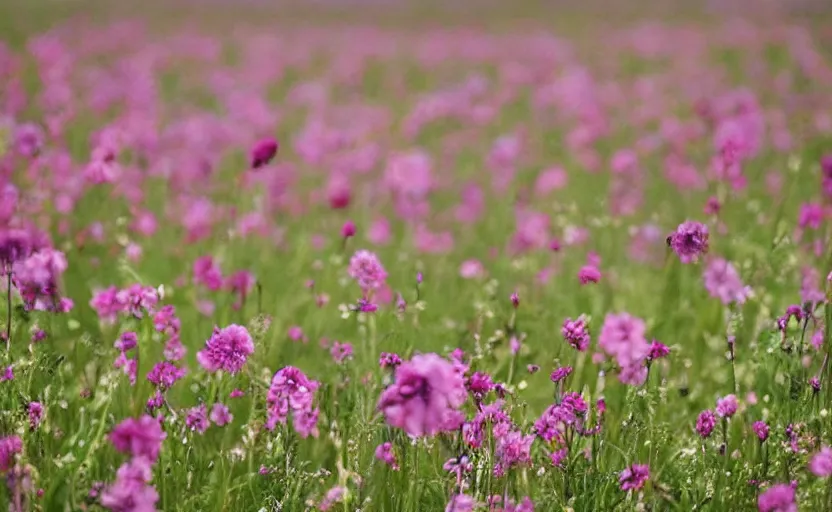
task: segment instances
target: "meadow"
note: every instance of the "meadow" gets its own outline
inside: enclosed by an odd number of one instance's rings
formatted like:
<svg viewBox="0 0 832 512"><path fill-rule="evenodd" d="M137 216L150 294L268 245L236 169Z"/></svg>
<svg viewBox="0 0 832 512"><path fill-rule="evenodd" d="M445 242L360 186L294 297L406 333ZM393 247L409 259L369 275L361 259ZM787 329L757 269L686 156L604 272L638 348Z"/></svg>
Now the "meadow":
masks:
<svg viewBox="0 0 832 512"><path fill-rule="evenodd" d="M758 21L737 18L599 23L591 30L545 24L491 26L453 21L415 26L347 21L270 25L266 22L119 17L103 20L80 16L0 35L0 473L0 506L12 511L308 511L457 512L754 510L780 512L832 510L832 430L829 352L832 348L832 33L826 26L779 17Z"/></svg>

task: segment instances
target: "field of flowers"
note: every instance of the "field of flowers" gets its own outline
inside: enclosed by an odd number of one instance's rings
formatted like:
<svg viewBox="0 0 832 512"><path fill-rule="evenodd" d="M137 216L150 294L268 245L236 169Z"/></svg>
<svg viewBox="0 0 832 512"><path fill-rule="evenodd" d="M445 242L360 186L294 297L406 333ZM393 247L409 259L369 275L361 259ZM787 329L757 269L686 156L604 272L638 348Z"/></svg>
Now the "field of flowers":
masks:
<svg viewBox="0 0 832 512"><path fill-rule="evenodd" d="M304 511L457 512L754 510L780 512L832 510L832 303L832 31L783 18L757 23L725 17L707 22L624 23L563 32L538 25L492 29L476 24L428 24L418 28L354 23L296 24L170 22L74 18L28 33L10 30L0 44L0 453L0 508L12 511Z"/></svg>

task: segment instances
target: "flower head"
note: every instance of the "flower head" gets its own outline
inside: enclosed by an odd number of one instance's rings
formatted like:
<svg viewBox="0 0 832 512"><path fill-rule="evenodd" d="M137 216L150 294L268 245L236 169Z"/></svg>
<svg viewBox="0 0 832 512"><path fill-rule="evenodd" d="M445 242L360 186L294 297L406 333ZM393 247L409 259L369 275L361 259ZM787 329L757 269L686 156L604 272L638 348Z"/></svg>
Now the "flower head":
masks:
<svg viewBox="0 0 832 512"><path fill-rule="evenodd" d="M717 415L724 418L729 418L735 414L738 408L738 402L736 396L732 394L730 394L717 400L716 411Z"/></svg>
<svg viewBox="0 0 832 512"><path fill-rule="evenodd" d="M221 370L233 375L240 371L248 358L254 351L253 341L246 328L238 325L233 324L222 329L216 327L211 337L206 343L205 348L197 353L197 360L205 370L212 373Z"/></svg>
<svg viewBox="0 0 832 512"><path fill-rule="evenodd" d="M676 230L668 238L668 244L679 257L683 263L691 263L697 260L699 256L708 252L709 246L709 234L707 226L698 222L692 221L686 221L678 226Z"/></svg>
<svg viewBox="0 0 832 512"><path fill-rule="evenodd" d="M798 508L795 499L795 491L792 486L784 484L778 484L769 488L758 496L758 508L759 512L797 512Z"/></svg>
<svg viewBox="0 0 832 512"><path fill-rule="evenodd" d="M279 145L278 141L272 137L268 137L258 141L251 150L250 163L252 168L257 169L266 165L275 157L278 151Z"/></svg>
<svg viewBox="0 0 832 512"><path fill-rule="evenodd" d="M378 258L374 253L364 250L358 250L352 257L349 264L348 271L349 275L354 279L365 294L367 294L382 287L387 277L387 273Z"/></svg>
<svg viewBox="0 0 832 512"><path fill-rule="evenodd" d="M813 455L809 463L809 470L816 476L822 478L827 478L832 475L832 448L825 446L820 449L820 451Z"/></svg>
<svg viewBox="0 0 832 512"><path fill-rule="evenodd" d="M118 451L129 454L134 457L143 457L151 462L155 462L160 452L162 443L166 437L158 421L149 415L144 415L137 419L131 417L123 421L114 428L109 437L113 445Z"/></svg>
<svg viewBox="0 0 832 512"><path fill-rule="evenodd" d="M709 410L705 410L700 413L697 419L696 428L697 433L703 438L708 438L714 430L716 423L716 417L713 411Z"/></svg>
<svg viewBox="0 0 832 512"><path fill-rule="evenodd" d="M648 465L634 464L622 471L619 475L619 481L621 490L627 491L630 490L640 490L649 478L650 471Z"/></svg>

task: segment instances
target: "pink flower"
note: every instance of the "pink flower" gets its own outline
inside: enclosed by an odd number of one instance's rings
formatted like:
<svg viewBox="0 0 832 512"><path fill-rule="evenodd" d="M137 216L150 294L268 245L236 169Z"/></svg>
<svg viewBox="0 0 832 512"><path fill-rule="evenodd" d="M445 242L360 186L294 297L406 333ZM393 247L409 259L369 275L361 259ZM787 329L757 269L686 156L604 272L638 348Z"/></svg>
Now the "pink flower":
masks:
<svg viewBox="0 0 832 512"><path fill-rule="evenodd" d="M346 488L339 485L328 490L324 497L318 505L318 510L325 512L330 510L335 504L343 501L346 496Z"/></svg>
<svg viewBox="0 0 832 512"><path fill-rule="evenodd" d="M257 169L267 165L277 154L279 147L278 141L272 137L268 137L258 141L251 150L250 161L251 168Z"/></svg>
<svg viewBox="0 0 832 512"><path fill-rule="evenodd" d="M319 382L311 380L300 370L288 365L274 374L267 396L267 407L268 415L266 428L272 431L279 422L285 424L291 412L293 416L295 429L304 437L317 434L316 426L318 417L318 409L312 409L315 392L320 386Z"/></svg>
<svg viewBox="0 0 832 512"><path fill-rule="evenodd" d="M691 263L697 260L699 256L708 252L709 246L709 235L707 225L692 221L688 221L679 225L676 231L668 237L668 243L683 263Z"/></svg>
<svg viewBox="0 0 832 512"><path fill-rule="evenodd" d="M620 488L625 491L632 490L640 490L649 478L649 465L634 464L623 470L619 475Z"/></svg>
<svg viewBox="0 0 832 512"><path fill-rule="evenodd" d="M728 262L721 258L715 258L708 263L703 275L705 286L711 296L720 300L723 304L727 305L732 303L743 304L751 292L750 288L743 284L735 268Z"/></svg>
<svg viewBox="0 0 832 512"><path fill-rule="evenodd" d="M798 512L798 508L795 499L795 491L792 486L784 484L778 484L769 488L758 496L758 508L759 512Z"/></svg>
<svg viewBox="0 0 832 512"><path fill-rule="evenodd" d="M101 493L100 505L114 512L152 512L156 510L155 505L160 497L153 486L148 485L152 477L152 473L149 461L142 457L135 457L118 469L115 482Z"/></svg>
<svg viewBox="0 0 832 512"><path fill-rule="evenodd" d="M0 474L3 474L7 472L14 466L15 460L15 455L21 453L23 448L22 441L17 435L8 436L0 438Z"/></svg>
<svg viewBox="0 0 832 512"><path fill-rule="evenodd" d="M203 285L211 291L217 291L221 289L223 284L223 275L211 256L204 256L197 259L194 263L193 267L194 281Z"/></svg>
<svg viewBox="0 0 832 512"><path fill-rule="evenodd" d="M483 277L485 274L485 270L481 262L474 259L470 259L463 262L460 267L459 274L462 278L467 279L473 279Z"/></svg>
<svg viewBox="0 0 832 512"><path fill-rule="evenodd" d="M399 467L397 463L393 449L392 443L386 442L377 446L375 453L375 458L381 461L389 466L394 470L399 470Z"/></svg>
<svg viewBox="0 0 832 512"><path fill-rule="evenodd" d="M832 448L827 446L823 446L820 451L813 455L809 463L809 470L816 476L822 478L827 478L832 475Z"/></svg>
<svg viewBox="0 0 832 512"><path fill-rule="evenodd" d="M417 356L395 368L395 382L382 393L378 405L390 425L401 428L411 436L430 436L450 428L457 428L464 419L458 409L465 401L467 396L463 377L459 374L451 363L436 354L431 353Z"/></svg>
<svg viewBox="0 0 832 512"><path fill-rule="evenodd" d="M212 407L209 418L212 422L218 426L223 426L233 421L233 416L230 412L227 406L221 403L215 403Z"/></svg>
<svg viewBox="0 0 832 512"><path fill-rule="evenodd" d="M641 370L650 352L650 346L645 337L645 326L644 321L625 313L620 314L607 314L599 338L599 347L608 355L615 358L621 369L620 380L628 384L640 385L647 373Z"/></svg>
<svg viewBox="0 0 832 512"><path fill-rule="evenodd" d="M115 448L122 453L127 453L134 457L142 457L153 463L157 460L163 442L166 436L157 420L149 415L144 415L137 419L128 418L114 428L109 437Z"/></svg>
<svg viewBox="0 0 832 512"><path fill-rule="evenodd" d="M30 425L30 429L33 430L37 429L41 422L43 417L43 412L44 412L42 404L39 402L33 401L29 403L27 408L29 417Z"/></svg>
<svg viewBox="0 0 832 512"><path fill-rule="evenodd" d="M222 329L216 327L211 337L206 343L205 348L197 353L197 360L204 369L211 373L221 370L233 375L240 371L248 358L254 351L253 341L246 328L233 324Z"/></svg>
<svg viewBox="0 0 832 512"><path fill-rule="evenodd" d="M387 273L378 258L374 253L364 250L358 250L352 257L349 264L348 271L349 275L357 282L362 291L366 294L379 288L383 285L387 277Z"/></svg>
<svg viewBox="0 0 832 512"><path fill-rule="evenodd" d="M572 347L581 352L588 350L591 339L587 324L584 315L575 320L568 318L564 321L561 332L564 338Z"/></svg>
<svg viewBox="0 0 832 512"><path fill-rule="evenodd" d="M353 352L353 346L349 343L341 343L337 341L334 341L330 349L330 353L336 363L341 364L348 359L352 358Z"/></svg>
<svg viewBox="0 0 832 512"><path fill-rule="evenodd" d="M445 508L445 512L472 512L476 505L476 501L471 496L464 494L458 494L453 496Z"/></svg>
<svg viewBox="0 0 832 512"><path fill-rule="evenodd" d="M717 400L716 411L717 415L724 418L729 418L735 414L738 408L738 402L736 396L732 394L730 394Z"/></svg>
<svg viewBox="0 0 832 512"><path fill-rule="evenodd" d="M712 410L705 410L700 413L697 419L696 428L697 433L703 438L708 438L714 430L716 423L716 418Z"/></svg>
<svg viewBox="0 0 832 512"><path fill-rule="evenodd" d="M585 265L579 270L578 275L579 280L582 285L585 285L591 283L598 283L601 278L601 273L599 269L595 266L591 265Z"/></svg>
<svg viewBox="0 0 832 512"><path fill-rule="evenodd" d="M209 428L210 424L207 413L207 409L205 404L200 405L189 409L188 408L185 419L185 424L187 428L202 435Z"/></svg>
<svg viewBox="0 0 832 512"><path fill-rule="evenodd" d="M512 431L498 439L495 454L498 461L495 466L495 474L500 477L510 468L516 465L522 465L531 463L531 446L535 439L535 434L523 436L521 432L517 431Z"/></svg>

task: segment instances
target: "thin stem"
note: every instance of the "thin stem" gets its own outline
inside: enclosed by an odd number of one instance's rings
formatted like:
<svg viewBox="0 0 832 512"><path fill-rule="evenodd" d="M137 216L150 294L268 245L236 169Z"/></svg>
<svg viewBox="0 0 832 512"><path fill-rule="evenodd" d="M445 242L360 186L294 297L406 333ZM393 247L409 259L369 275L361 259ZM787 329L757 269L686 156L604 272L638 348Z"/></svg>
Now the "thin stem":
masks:
<svg viewBox="0 0 832 512"><path fill-rule="evenodd" d="M11 269L7 269L7 314L6 337L6 351L8 352L10 349L11 336L12 314L12 274Z"/></svg>

